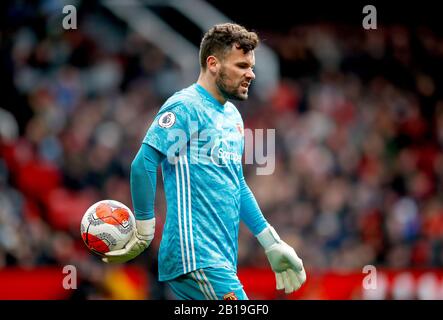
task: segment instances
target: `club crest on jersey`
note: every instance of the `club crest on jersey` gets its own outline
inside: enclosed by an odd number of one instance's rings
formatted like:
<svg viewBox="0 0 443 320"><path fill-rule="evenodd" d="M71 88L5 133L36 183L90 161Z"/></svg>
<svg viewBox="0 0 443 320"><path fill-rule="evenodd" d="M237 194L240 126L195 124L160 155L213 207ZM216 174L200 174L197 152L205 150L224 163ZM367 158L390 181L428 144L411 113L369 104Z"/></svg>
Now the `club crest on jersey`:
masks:
<svg viewBox="0 0 443 320"><path fill-rule="evenodd" d="M238 299L235 294L234 292L230 292L228 293L223 296L223 300L238 300Z"/></svg>
<svg viewBox="0 0 443 320"><path fill-rule="evenodd" d="M242 136L244 136L244 130L241 124L242 123L237 123L236 125L237 129Z"/></svg>
<svg viewBox="0 0 443 320"><path fill-rule="evenodd" d="M167 112L165 113L159 117L158 123L160 127L165 128L169 128L175 123L176 119L176 117L174 113L170 112Z"/></svg>

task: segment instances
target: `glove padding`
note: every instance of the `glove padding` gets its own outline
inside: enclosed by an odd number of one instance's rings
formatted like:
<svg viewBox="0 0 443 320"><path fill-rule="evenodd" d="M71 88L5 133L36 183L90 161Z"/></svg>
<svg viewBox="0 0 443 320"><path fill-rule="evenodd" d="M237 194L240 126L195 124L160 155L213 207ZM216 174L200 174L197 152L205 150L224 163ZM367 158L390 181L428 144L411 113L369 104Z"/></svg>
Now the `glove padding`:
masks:
<svg viewBox="0 0 443 320"><path fill-rule="evenodd" d="M298 256L293 248L279 238L272 226L268 226L265 230L256 236L264 248L269 262L273 271L275 272L276 280L276 286L277 290L285 289L285 293L288 294L299 289L306 280L306 273L302 261Z"/></svg>
<svg viewBox="0 0 443 320"><path fill-rule="evenodd" d="M130 241L122 249L105 253L105 257L101 260L108 263L121 263L126 262L133 259L143 252L150 244L154 236L155 228L155 218L147 220L136 220L136 227L134 231L133 235Z"/></svg>

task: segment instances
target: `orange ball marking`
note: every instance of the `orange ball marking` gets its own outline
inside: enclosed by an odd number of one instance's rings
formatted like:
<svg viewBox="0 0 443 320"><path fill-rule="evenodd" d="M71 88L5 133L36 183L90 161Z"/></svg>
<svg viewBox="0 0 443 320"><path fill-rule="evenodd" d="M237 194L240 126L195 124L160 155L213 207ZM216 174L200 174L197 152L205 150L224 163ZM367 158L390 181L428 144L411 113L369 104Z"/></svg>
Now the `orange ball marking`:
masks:
<svg viewBox="0 0 443 320"><path fill-rule="evenodd" d="M112 211L112 207L108 204L103 203L96 207L96 214L98 218L102 220L104 222L113 225L123 224L124 221L129 221L130 215L129 217L129 213L126 209L122 208L118 208Z"/></svg>

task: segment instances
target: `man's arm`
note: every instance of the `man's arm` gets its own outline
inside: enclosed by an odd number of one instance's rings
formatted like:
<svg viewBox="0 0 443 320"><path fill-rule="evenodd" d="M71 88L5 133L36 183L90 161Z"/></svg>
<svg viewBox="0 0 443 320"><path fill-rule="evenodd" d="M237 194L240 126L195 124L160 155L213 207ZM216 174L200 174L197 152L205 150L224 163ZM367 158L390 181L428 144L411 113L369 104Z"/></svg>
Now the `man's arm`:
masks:
<svg viewBox="0 0 443 320"><path fill-rule="evenodd" d="M265 250L267 257L272 269L275 273L276 279L276 286L277 290L285 289L285 293L290 293L300 288L306 279L306 275L302 261L296 254L294 249L284 242L278 235L272 226L265 219L259 207L255 198L246 182L242 173L240 179L240 193L241 197L240 202L240 216L242 220L256 237Z"/></svg>
<svg viewBox="0 0 443 320"><path fill-rule="evenodd" d="M146 220L154 218L154 207L156 187L157 177L157 169L159 164L164 160L165 156L154 148L147 144L143 143L132 163L131 167L130 180L131 194L136 220Z"/></svg>
<svg viewBox="0 0 443 320"><path fill-rule="evenodd" d="M163 160L165 156L149 145L143 143L138 152L131 165L130 182L131 190L131 194L136 220L136 228L132 237L125 248L107 253L103 261L108 263L111 262L126 262L136 257L148 247L154 237L155 227L155 219L154 208L157 173L157 167Z"/></svg>
<svg viewBox="0 0 443 320"><path fill-rule="evenodd" d="M243 173L240 177L240 215L241 219L247 226L252 233L256 236L266 228L268 224L262 213L254 196L252 192L247 184L243 175Z"/></svg>

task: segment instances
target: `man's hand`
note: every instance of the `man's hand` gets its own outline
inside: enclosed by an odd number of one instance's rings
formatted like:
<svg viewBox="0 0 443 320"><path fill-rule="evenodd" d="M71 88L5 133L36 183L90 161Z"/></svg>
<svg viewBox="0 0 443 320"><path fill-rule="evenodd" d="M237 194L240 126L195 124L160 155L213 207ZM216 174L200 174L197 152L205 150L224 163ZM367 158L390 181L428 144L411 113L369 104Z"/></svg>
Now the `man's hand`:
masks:
<svg viewBox="0 0 443 320"><path fill-rule="evenodd" d="M272 269L275 273L276 277L276 286L277 290L285 289L285 293L289 294L296 290L298 290L306 280L306 273L303 266L302 260L297 255L294 249L284 242L280 238L272 226L268 226L256 237L264 248Z"/></svg>
<svg viewBox="0 0 443 320"><path fill-rule="evenodd" d="M126 262L134 258L144 251L150 244L154 236L155 228L155 218L147 220L136 220L136 228L130 241L126 245L125 247L119 250L109 252L104 254L107 256L101 259L107 263L121 263Z"/></svg>

